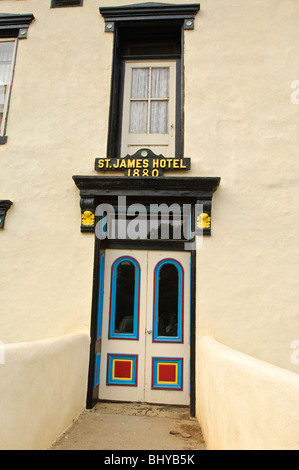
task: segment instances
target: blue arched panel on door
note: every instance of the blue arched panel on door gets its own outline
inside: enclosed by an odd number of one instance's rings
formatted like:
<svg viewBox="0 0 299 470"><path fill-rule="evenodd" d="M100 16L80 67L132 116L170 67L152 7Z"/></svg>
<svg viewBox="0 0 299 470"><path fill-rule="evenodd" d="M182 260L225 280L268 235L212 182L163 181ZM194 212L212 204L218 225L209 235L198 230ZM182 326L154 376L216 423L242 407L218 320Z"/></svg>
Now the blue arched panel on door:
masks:
<svg viewBox="0 0 299 470"><path fill-rule="evenodd" d="M184 302L184 270L181 264L176 260L168 258L159 262L156 266L154 272L153 318L153 342L168 343L183 343Z"/></svg>
<svg viewBox="0 0 299 470"><path fill-rule="evenodd" d="M128 256L117 258L113 264L111 270L111 284L110 303L109 326L109 339L126 339L139 340L139 335L140 289L140 276L141 272L139 263L133 258Z"/></svg>

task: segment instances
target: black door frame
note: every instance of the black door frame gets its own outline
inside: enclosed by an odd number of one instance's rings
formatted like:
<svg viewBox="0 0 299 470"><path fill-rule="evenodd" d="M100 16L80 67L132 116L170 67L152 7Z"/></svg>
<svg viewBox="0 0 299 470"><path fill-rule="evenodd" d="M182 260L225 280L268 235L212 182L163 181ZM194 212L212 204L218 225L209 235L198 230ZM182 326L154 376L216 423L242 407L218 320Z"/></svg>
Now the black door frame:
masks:
<svg viewBox="0 0 299 470"><path fill-rule="evenodd" d="M76 185L80 191L81 201L81 210L82 214L87 210L95 214L96 207L103 202L113 204L119 196L125 196L137 202L154 201L183 204L187 203L191 204L192 231L196 233L196 205L200 204L204 211L211 217L212 197L220 182L220 178L216 177L205 178L197 177L145 178L86 176L73 176ZM136 241L126 240L101 240L95 236L94 245L94 256L92 300L90 334L90 352L86 408L91 410L98 400L98 388L94 382L96 359L96 355L100 350L100 342L97 338L98 307L99 299L99 267L100 253L107 248L115 248L180 251L184 249L184 242L175 240L169 241L157 240L153 241L143 240ZM196 333L196 252L194 249L191 253L191 277L190 320L192 326L190 338L190 415L195 417L196 399L195 378L196 364L195 359ZM94 232L97 221L96 217L92 226L81 225L81 232ZM201 229L203 235L211 235L211 227Z"/></svg>

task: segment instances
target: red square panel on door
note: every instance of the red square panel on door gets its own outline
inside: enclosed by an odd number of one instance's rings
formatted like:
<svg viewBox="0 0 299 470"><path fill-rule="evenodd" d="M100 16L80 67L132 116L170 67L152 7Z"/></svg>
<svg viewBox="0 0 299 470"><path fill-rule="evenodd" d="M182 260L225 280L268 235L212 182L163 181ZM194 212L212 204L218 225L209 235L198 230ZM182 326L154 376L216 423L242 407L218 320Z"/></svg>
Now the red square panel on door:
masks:
<svg viewBox="0 0 299 470"><path fill-rule="evenodd" d="M173 390L183 390L183 358L156 357L152 357L152 390L166 389Z"/></svg>
<svg viewBox="0 0 299 470"><path fill-rule="evenodd" d="M116 354L107 354L107 376L106 385L120 385L137 386L138 362L138 355Z"/></svg>
<svg viewBox="0 0 299 470"><path fill-rule="evenodd" d="M132 361L130 360L126 360L122 359L122 360L115 359L114 362L114 378L123 379L131 379L132 375Z"/></svg>
<svg viewBox="0 0 299 470"><path fill-rule="evenodd" d="M177 364L165 364L161 363L159 364L158 365L158 381L161 382L167 382L176 383L177 368Z"/></svg>

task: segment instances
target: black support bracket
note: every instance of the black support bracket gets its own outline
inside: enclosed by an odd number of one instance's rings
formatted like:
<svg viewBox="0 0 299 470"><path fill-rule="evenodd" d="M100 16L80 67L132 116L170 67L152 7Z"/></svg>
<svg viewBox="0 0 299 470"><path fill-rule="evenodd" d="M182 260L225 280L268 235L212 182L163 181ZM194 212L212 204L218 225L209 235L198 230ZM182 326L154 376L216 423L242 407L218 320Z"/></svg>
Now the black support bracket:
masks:
<svg viewBox="0 0 299 470"><path fill-rule="evenodd" d="M0 229L4 229L5 219L7 212L13 203L9 200L0 200Z"/></svg>

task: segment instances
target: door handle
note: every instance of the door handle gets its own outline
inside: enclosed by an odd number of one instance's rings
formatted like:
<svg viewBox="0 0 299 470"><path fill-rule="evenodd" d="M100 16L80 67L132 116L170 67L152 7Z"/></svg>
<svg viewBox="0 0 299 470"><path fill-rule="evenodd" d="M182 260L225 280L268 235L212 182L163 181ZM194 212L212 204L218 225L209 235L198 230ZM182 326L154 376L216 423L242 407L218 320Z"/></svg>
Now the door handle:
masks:
<svg viewBox="0 0 299 470"><path fill-rule="evenodd" d="M152 332L152 330L145 329L147 330L145 331L149 334L153 333Z"/></svg>

